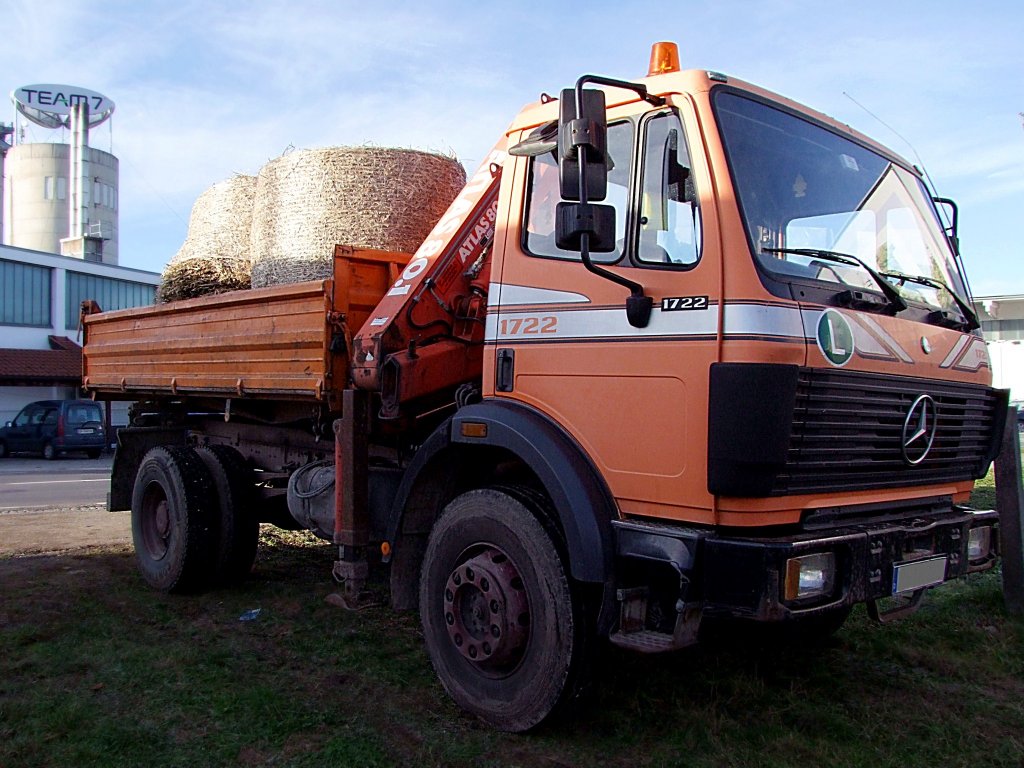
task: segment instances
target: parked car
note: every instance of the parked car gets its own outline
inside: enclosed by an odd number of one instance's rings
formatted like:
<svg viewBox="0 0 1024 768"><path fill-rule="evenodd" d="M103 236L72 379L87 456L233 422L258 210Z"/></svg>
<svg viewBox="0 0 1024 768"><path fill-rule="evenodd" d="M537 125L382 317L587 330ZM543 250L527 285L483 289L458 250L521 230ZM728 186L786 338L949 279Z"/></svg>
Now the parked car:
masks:
<svg viewBox="0 0 1024 768"><path fill-rule="evenodd" d="M102 408L99 404L86 400L49 400L30 403L15 418L0 429L0 458L19 452L41 453L44 458L53 459L67 451L83 451L91 458L98 458L105 446Z"/></svg>

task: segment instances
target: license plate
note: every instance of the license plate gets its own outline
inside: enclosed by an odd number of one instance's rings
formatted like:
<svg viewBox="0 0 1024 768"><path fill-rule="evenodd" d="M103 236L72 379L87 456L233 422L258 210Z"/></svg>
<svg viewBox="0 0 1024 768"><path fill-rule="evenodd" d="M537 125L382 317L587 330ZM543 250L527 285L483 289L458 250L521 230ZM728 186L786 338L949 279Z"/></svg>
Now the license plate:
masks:
<svg viewBox="0 0 1024 768"><path fill-rule="evenodd" d="M92 428L79 428L76 430L77 434L94 434L95 430Z"/></svg>
<svg viewBox="0 0 1024 768"><path fill-rule="evenodd" d="M945 579L947 557L944 556L930 559L894 565L892 594L899 594L942 583Z"/></svg>

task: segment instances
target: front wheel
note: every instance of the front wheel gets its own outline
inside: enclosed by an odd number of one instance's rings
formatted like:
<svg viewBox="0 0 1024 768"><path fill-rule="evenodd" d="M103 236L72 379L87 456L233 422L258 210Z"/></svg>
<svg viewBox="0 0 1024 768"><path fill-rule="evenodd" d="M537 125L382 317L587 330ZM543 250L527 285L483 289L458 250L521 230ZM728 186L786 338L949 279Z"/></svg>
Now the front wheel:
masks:
<svg viewBox="0 0 1024 768"><path fill-rule="evenodd" d="M457 704L499 730L520 732L536 726L574 696L582 681L585 664L586 630L579 601L575 600L562 558L547 530L527 505L498 489L467 492L450 502L432 529L424 556L420 588L420 611L427 649L440 681Z"/></svg>

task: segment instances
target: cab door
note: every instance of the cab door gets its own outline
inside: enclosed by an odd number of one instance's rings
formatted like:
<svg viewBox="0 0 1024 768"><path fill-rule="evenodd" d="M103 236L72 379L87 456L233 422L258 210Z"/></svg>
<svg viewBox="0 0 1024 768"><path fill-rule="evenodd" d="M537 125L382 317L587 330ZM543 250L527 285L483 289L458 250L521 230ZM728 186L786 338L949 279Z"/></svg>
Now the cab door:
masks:
<svg viewBox="0 0 1024 768"><path fill-rule="evenodd" d="M646 328L631 327L625 312L626 289L583 268L579 254L557 249L552 238L554 206L558 201L557 164L553 154L517 158L513 199L520 201L519 228L512 208L496 296L491 297L489 337L496 345L495 396L518 400L543 411L576 438L608 483L622 513L712 522L712 499L706 485L707 388L709 366L717 359L718 309L721 296L718 242L703 233L716 231L716 214L710 197L700 196L712 188L705 161L691 149L698 146L696 118L688 103L636 113L609 112L608 143L608 193L604 202L616 209L616 247L612 253L592 253L593 262L640 284L654 301L654 310Z"/></svg>

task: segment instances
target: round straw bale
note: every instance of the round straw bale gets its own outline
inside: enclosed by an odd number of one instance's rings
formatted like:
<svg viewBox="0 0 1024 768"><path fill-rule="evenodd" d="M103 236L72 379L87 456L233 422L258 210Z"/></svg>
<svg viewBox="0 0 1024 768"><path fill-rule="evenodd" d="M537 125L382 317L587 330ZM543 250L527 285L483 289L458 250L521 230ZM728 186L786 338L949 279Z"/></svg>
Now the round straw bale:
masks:
<svg viewBox="0 0 1024 768"><path fill-rule="evenodd" d="M207 295L223 293L228 291L247 289L251 287L251 263L249 259L229 256L199 257L173 260L165 267L157 293L157 301L167 302Z"/></svg>
<svg viewBox="0 0 1024 768"><path fill-rule="evenodd" d="M249 243L256 186L256 176L238 174L230 179L215 184L201 194L193 205L186 240L164 270L158 293L158 301L169 301L250 287L251 264Z"/></svg>
<svg viewBox="0 0 1024 768"><path fill-rule="evenodd" d="M258 174L253 214L251 240L253 264L252 285L256 287L324 278L331 274L334 244L413 253L465 184L465 170L455 158L414 150L367 147L335 147L290 152L267 163Z"/></svg>

